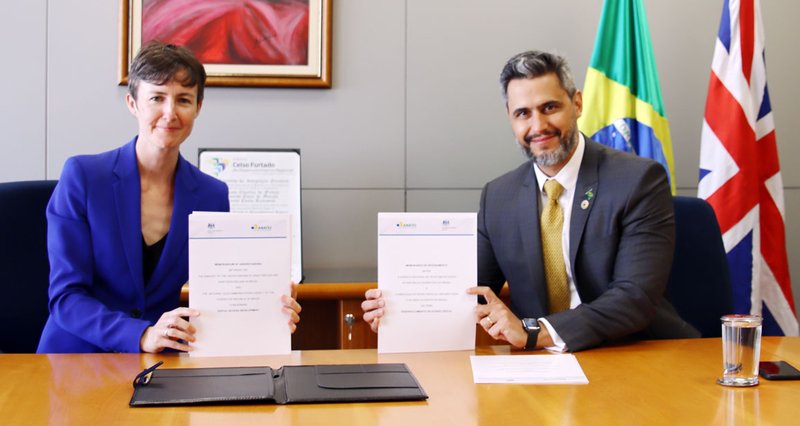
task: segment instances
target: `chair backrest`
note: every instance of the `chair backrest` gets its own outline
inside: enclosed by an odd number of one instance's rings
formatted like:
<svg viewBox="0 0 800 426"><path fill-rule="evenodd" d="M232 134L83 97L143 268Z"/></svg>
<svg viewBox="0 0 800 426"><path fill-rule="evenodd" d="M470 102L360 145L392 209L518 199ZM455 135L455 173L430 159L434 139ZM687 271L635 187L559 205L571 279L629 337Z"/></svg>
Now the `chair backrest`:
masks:
<svg viewBox="0 0 800 426"><path fill-rule="evenodd" d="M49 315L48 305L49 265L47 249L46 222L45 209L57 181L23 181L17 182L0 183L0 269L3 273L0 284L0 352L13 353L35 353L43 327Z"/></svg>
<svg viewBox="0 0 800 426"><path fill-rule="evenodd" d="M719 226L713 208L704 200L692 197L674 196L673 200L676 225L676 244L672 268L667 288L667 295L682 318L700 331L703 337L717 337L721 335L720 316L732 313L732 294L729 268Z"/></svg>

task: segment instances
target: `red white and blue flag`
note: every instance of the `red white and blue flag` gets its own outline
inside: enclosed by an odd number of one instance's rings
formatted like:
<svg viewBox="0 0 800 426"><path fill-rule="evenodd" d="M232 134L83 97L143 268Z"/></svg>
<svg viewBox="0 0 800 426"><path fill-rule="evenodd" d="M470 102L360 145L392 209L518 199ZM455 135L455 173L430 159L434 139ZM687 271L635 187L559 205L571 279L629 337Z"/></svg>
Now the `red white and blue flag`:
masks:
<svg viewBox="0 0 800 426"><path fill-rule="evenodd" d="M783 189L773 118L767 87L766 77L764 31L759 0L725 0L713 59L702 132L698 196L707 200L714 208L720 225L731 272L735 313L759 314L763 316L763 333L770 335L798 335L798 324L793 301L786 248Z"/></svg>

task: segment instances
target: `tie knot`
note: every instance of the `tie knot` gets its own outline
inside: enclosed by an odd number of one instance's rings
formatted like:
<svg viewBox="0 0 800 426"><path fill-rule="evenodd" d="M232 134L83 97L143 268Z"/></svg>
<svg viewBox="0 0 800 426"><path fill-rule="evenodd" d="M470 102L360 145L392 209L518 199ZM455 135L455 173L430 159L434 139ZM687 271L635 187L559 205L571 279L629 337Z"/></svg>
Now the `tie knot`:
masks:
<svg viewBox="0 0 800 426"><path fill-rule="evenodd" d="M548 179L544 184L544 190L548 197L551 202L557 202L557 201L564 189L562 185L557 181L553 179Z"/></svg>

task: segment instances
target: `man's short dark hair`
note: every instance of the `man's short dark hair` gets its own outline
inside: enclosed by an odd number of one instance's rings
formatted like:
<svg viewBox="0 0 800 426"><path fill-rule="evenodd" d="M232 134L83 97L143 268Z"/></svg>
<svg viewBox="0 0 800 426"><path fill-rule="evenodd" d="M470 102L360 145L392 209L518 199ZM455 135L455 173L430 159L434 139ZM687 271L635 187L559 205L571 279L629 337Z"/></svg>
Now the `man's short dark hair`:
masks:
<svg viewBox="0 0 800 426"><path fill-rule="evenodd" d="M559 80L561 88L565 90L570 97L574 96L577 90L569 67L565 58L552 53L537 51L528 51L516 55L509 59L501 71L500 80L504 100L507 102L507 89L510 81L516 79L530 79L553 73Z"/></svg>
<svg viewBox="0 0 800 426"><path fill-rule="evenodd" d="M185 87L192 87L197 86L197 100L199 104L203 99L206 74L203 66L190 50L184 47L160 42L150 42L141 48L131 64L128 79L128 91L135 100L139 84L142 81L157 85L162 85L173 80Z"/></svg>

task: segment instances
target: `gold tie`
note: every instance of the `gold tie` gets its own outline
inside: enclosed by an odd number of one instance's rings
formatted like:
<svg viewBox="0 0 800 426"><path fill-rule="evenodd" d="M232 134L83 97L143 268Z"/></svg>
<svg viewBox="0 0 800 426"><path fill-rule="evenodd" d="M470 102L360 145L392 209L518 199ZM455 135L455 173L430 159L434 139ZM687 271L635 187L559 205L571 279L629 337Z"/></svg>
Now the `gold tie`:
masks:
<svg viewBox="0 0 800 426"><path fill-rule="evenodd" d="M554 313L569 309L570 305L570 295L567 281L566 270L562 247L563 212L557 201L564 188L556 180L550 179L544 183L544 189L548 199L541 216L541 233L543 252L545 277L547 282L549 313Z"/></svg>

